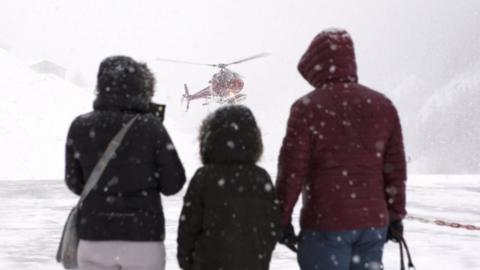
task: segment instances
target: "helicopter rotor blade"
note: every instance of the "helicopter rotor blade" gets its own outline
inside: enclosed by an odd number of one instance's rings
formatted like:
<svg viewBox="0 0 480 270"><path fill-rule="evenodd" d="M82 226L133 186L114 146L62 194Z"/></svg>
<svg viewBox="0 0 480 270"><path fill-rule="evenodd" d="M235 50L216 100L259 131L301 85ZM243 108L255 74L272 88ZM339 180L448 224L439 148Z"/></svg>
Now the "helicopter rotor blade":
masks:
<svg viewBox="0 0 480 270"><path fill-rule="evenodd" d="M267 55L271 55L268 53L263 53L259 54L249 57L236 61L229 63L228 63L224 65L225 67L230 65L242 63L248 61L259 58L269 56Z"/></svg>
<svg viewBox="0 0 480 270"><path fill-rule="evenodd" d="M156 58L157 61L168 62L170 62L184 64L198 65L207 66L217 67L219 65L211 64L199 63L195 62L183 61L169 59L161 58Z"/></svg>

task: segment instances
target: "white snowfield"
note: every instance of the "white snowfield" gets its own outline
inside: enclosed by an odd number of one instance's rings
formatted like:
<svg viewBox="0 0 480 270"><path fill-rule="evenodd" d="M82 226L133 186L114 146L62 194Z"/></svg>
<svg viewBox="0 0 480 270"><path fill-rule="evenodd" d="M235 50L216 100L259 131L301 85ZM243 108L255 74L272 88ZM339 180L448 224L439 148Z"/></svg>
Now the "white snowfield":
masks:
<svg viewBox="0 0 480 270"><path fill-rule="evenodd" d="M5 270L21 269L25 270L62 269L55 261L54 256L64 222L69 211L76 201L76 197L69 192L61 180L48 181L38 180L36 181L1 181L0 198L0 269ZM411 175L408 184L408 210L410 214L429 219L441 219L480 226L480 176ZM480 231L472 231L407 220L405 222L406 236L417 269L430 270L443 270L462 269L475 270L480 269L480 261L477 256L480 245ZM179 269L176 260L176 232L182 201L182 194L163 198L166 219L167 270ZM274 252L271 269L299 270L294 254L279 244ZM399 269L399 250L397 245L388 243L385 252L385 269Z"/></svg>

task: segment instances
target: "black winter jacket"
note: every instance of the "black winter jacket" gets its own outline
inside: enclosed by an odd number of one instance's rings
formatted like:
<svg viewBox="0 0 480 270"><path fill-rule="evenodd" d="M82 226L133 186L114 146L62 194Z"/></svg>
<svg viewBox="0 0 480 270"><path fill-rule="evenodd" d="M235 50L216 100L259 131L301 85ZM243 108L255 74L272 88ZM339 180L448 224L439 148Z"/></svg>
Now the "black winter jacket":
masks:
<svg viewBox="0 0 480 270"><path fill-rule="evenodd" d="M180 218L178 233L178 248L177 257L181 268L189 270L253 270L268 269L271 257L279 232L279 209L275 197L275 191L269 173L254 164L261 150L261 139L252 115L244 114L248 108L234 106L219 110L205 123L200 135L203 161L205 165L197 170L190 183L184 199L184 204Z"/></svg>
<svg viewBox="0 0 480 270"><path fill-rule="evenodd" d="M271 180L267 172L261 168L251 164L220 164L205 166L199 169L191 181L184 199L184 206L181 214L178 235L178 258L180 266L184 269L207 269L250 270L268 269L272 253L277 239L278 209L274 202L275 194Z"/></svg>
<svg viewBox="0 0 480 270"><path fill-rule="evenodd" d="M108 165L97 185L87 197L80 211L79 238L88 240L163 241L165 233L164 216L161 203L160 192L166 195L176 194L182 187L185 181L184 169L171 140L160 119L150 112L148 100L142 99L104 99L100 96L94 104L94 111L76 118L71 125L68 135L66 150L66 184L75 194L80 194L91 172L111 140L124 124L137 114L141 117L136 121L126 135L115 156Z"/></svg>

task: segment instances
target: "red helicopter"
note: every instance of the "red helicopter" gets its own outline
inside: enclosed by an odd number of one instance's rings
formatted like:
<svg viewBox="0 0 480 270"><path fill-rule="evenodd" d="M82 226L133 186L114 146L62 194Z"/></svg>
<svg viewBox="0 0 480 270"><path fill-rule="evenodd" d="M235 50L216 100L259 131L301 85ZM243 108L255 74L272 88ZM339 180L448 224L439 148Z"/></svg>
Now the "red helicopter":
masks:
<svg viewBox="0 0 480 270"><path fill-rule="evenodd" d="M220 104L236 104L246 99L246 95L240 93L244 87L244 83L240 75L227 68L228 66L245 62L251 60L269 55L268 53L262 53L240 60L225 64L207 64L158 58L156 59L159 61L163 61L188 64L201 65L215 67L221 69L216 73L214 74L209 82L210 85L194 94L190 94L186 83L184 87L185 92L182 97L182 101L187 100L187 106L186 108L188 111L189 107L190 101L198 99L204 99L205 101L202 105L206 105L213 101Z"/></svg>

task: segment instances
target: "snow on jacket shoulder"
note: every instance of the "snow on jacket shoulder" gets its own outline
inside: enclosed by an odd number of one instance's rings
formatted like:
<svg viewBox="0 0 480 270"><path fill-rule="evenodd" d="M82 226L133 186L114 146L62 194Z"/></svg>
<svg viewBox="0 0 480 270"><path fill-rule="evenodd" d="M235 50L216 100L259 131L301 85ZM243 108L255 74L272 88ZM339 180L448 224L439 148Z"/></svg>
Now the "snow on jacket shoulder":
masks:
<svg viewBox="0 0 480 270"><path fill-rule="evenodd" d="M356 66L352 40L345 31L326 31L316 37L299 63L299 71L316 89L295 102L291 109L287 130L280 153L277 182L277 193L281 204L283 225L290 223L294 206L302 192L304 202L301 215L301 227L305 229L336 230L350 230L359 228L387 226L389 218L402 218L405 214L405 190L406 168L400 123L396 109L390 101L381 94L357 83Z"/></svg>

